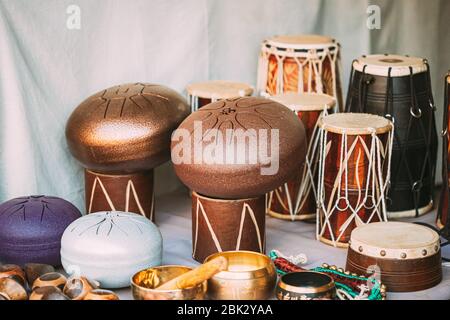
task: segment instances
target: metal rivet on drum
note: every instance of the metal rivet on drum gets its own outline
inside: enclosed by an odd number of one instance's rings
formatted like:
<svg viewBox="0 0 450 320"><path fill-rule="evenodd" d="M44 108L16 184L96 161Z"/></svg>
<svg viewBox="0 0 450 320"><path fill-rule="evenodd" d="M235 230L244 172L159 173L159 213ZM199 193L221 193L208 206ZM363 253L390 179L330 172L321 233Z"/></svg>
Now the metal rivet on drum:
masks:
<svg viewBox="0 0 450 320"><path fill-rule="evenodd" d="M385 256L386 255L386 251L385 250L381 250L380 253L381 256Z"/></svg>
<svg viewBox="0 0 450 320"><path fill-rule="evenodd" d="M422 255L425 256L427 255L427 250L423 249L425 250L422 250Z"/></svg>
<svg viewBox="0 0 450 320"><path fill-rule="evenodd" d="M402 253L401 256L402 259L405 259L407 257L406 253Z"/></svg>
<svg viewBox="0 0 450 320"><path fill-rule="evenodd" d="M360 251L358 252L363 252L363 247L361 246L359 246L358 250Z"/></svg>

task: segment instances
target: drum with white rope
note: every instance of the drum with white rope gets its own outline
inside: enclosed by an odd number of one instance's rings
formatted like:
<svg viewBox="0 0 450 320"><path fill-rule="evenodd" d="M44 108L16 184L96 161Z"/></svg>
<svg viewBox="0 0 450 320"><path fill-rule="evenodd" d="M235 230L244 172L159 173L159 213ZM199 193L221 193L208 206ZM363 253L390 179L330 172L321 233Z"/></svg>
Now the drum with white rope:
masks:
<svg viewBox="0 0 450 320"><path fill-rule="evenodd" d="M387 197L388 214L389 218L397 218L418 216L430 211L433 207L433 198L437 148L437 137L435 121L435 109L431 87L429 65L425 59L407 56L387 54L361 56L353 62L345 111L376 114L390 119L394 122L395 130L392 157L392 172L389 190Z"/></svg>
<svg viewBox="0 0 450 320"><path fill-rule="evenodd" d="M319 164L317 202L318 206L316 232L317 239L327 244L342 247L347 247L351 232L358 225L387 220L385 197L388 186L393 135L393 126L392 122L382 117L368 114L339 113L326 116L319 120L320 157Z"/></svg>
<svg viewBox="0 0 450 320"><path fill-rule="evenodd" d="M288 220L302 220L314 218L316 214L316 201L318 165L319 155L319 139L317 123L318 119L329 113L335 105L336 101L333 97L325 94L309 93L298 94L296 93L286 93L274 96L270 98L288 107L296 114L303 123L306 130L306 137L308 145L305 162L292 179L268 194L268 212L272 217Z"/></svg>
<svg viewBox="0 0 450 320"><path fill-rule="evenodd" d="M290 92L301 93L324 93L332 96L336 98L340 110L342 106L342 95L340 79L340 47L336 40L327 36L315 35L284 35L270 38L263 41L259 59L257 89L258 93L263 95L266 94L273 95Z"/></svg>
<svg viewBox="0 0 450 320"><path fill-rule="evenodd" d="M239 98L237 97L251 96L253 93L253 88L249 85L245 83L221 80L212 80L210 81L192 83L186 86L186 90L188 95L188 100L191 106L191 111L193 112L205 105L222 99Z"/></svg>

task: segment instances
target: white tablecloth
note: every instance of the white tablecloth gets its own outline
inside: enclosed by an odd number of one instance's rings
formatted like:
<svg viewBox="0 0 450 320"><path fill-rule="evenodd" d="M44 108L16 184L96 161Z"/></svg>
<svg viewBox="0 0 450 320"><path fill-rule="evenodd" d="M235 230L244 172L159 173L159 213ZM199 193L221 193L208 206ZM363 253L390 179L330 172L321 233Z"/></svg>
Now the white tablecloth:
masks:
<svg viewBox="0 0 450 320"><path fill-rule="evenodd" d="M163 264L180 264L190 266L199 264L191 258L192 249L191 238L191 200L186 190L179 190L173 193L161 196L156 199L156 219L163 236ZM315 225L312 223L284 221L267 216L266 234L267 248L267 253L273 249L277 249L286 254L294 254L303 253L307 255L308 261L304 267L311 268L318 266L325 262L340 267L345 267L346 257L346 250L332 247L315 240ZM450 267L443 267L443 281L437 286L427 290L410 293L388 293L387 299L450 299ZM434 221L436 214L435 210L415 220L430 223ZM121 299L132 299L131 289L117 290ZM450 257L450 248L446 247L442 252Z"/></svg>

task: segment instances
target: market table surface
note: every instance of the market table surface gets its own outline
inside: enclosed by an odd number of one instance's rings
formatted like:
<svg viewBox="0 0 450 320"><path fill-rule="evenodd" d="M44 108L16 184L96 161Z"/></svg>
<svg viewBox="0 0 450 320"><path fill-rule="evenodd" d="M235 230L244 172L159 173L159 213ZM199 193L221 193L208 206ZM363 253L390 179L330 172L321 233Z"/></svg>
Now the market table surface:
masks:
<svg viewBox="0 0 450 320"><path fill-rule="evenodd" d="M192 249L191 238L191 200L188 193L184 188L161 196L156 199L156 221L163 236L163 264L177 264L189 266L195 266L199 264L191 258ZM295 255L302 253L306 255L309 261L302 267L309 268L320 266L323 262L340 267L345 267L346 257L346 249L334 248L315 240L315 223L284 221L267 216L266 244L267 254L271 249L276 249L287 255ZM450 299L450 266L443 266L443 280L439 285L430 289L411 293L388 293L387 299ZM418 221L433 223L436 215L436 209L431 212L417 219L405 219L401 221ZM121 299L133 299L130 288L116 290ZM444 256L450 257L450 248L446 247L443 251Z"/></svg>

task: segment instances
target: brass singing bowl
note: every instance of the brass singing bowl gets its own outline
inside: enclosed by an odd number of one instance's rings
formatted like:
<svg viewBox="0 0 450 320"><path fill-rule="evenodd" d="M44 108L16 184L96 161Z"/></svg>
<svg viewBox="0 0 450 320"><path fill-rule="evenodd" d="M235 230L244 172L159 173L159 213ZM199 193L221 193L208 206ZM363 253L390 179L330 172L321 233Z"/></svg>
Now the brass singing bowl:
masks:
<svg viewBox="0 0 450 320"><path fill-rule="evenodd" d="M158 274L159 280L155 286L158 286L180 275L192 270L190 267L174 265L169 265L165 266L160 266L142 270L133 275L131 279L131 284L133 296L135 300L203 300L206 293L207 283L205 280L202 284L187 289L165 290L158 290L153 287L149 287L143 284L144 275L150 271L156 270Z"/></svg>
<svg viewBox="0 0 450 320"><path fill-rule="evenodd" d="M228 270L220 272L208 280L208 298L215 300L265 300L271 298L275 287L277 278L275 266L269 257L260 253L248 251L227 251L213 254L206 258L205 263L217 257L222 256L228 259Z"/></svg>
<svg viewBox="0 0 450 320"><path fill-rule="evenodd" d="M334 299L336 292L335 283L332 277L326 274L312 271L303 271L299 272L294 272L283 275L279 281L276 290L276 295L278 300L327 300Z"/></svg>

